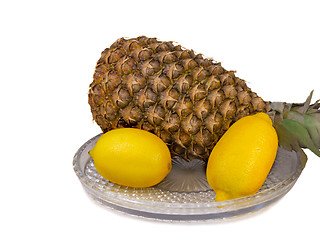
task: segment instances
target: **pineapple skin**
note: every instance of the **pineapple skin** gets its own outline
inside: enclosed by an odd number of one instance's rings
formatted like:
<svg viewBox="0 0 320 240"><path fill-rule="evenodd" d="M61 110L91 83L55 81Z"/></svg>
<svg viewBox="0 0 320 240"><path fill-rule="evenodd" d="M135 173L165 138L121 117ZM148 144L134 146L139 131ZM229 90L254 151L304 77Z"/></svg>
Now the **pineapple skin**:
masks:
<svg viewBox="0 0 320 240"><path fill-rule="evenodd" d="M92 82L89 89L88 100L94 121L99 125L103 132L122 127L131 127L150 131L162 139L168 146L172 154L181 157L187 161L195 159L200 159L206 162L214 146L229 127L240 118L259 112L268 112L270 103L264 101L246 85L245 81L235 76L234 71L228 71L223 68L220 63L215 62L211 59L203 58L202 54L195 54L193 50L184 49L180 45L176 45L172 42L160 41L155 38L141 37L128 39L120 38L109 47L103 51L97 63Z"/></svg>

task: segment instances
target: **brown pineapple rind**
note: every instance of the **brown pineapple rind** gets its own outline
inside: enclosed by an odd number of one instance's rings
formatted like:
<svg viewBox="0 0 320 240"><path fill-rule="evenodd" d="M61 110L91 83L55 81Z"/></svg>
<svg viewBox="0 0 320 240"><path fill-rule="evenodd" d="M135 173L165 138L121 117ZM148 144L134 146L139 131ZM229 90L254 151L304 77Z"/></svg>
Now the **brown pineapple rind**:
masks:
<svg viewBox="0 0 320 240"><path fill-rule="evenodd" d="M89 91L89 102L94 119L104 132L121 127L132 127L147 130L159 136L168 146L173 155L177 155L188 161L196 158L206 161L215 144L231 124L242 117L258 112L265 112L269 110L269 103L265 102L247 87L245 81L235 76L234 72L225 70L220 64L209 59L203 58L201 54L196 54L191 50L184 49L179 45L175 45L171 42L161 42L154 38L142 37L130 39L121 38L102 52L101 57L97 63L93 79Z"/></svg>

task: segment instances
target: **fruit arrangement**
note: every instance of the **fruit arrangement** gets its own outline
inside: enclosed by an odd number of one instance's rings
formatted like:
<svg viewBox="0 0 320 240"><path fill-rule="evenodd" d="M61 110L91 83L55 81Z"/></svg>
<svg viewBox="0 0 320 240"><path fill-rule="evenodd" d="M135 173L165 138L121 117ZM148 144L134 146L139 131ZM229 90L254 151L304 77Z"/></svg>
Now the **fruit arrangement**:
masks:
<svg viewBox="0 0 320 240"><path fill-rule="evenodd" d="M283 102L273 102L265 101L249 88L245 81L235 76L235 72L226 70L220 64L173 43L142 36L137 38L127 39L121 38L103 51L98 61L88 95L88 100L94 120L105 133L90 152L99 173L110 181L132 187L145 187L157 184L170 172L171 166L170 162L171 156L178 156L187 161L199 159L207 163L207 180L216 193L216 202L251 195L258 191L268 175L276 156L278 145L290 151L294 150L301 153L301 159L305 165L307 158L302 148L308 148L320 158L320 102L311 104L312 92L303 104L290 104Z"/></svg>

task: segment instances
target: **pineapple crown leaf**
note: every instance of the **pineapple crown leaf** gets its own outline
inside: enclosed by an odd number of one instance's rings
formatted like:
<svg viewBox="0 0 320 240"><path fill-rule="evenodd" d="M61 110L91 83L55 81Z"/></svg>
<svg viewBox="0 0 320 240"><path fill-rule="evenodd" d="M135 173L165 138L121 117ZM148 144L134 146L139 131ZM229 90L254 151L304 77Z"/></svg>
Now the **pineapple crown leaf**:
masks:
<svg viewBox="0 0 320 240"><path fill-rule="evenodd" d="M303 152L302 148L307 148L320 158L320 100L316 101L315 103L310 105L313 93L312 90L310 94L304 103L297 104L293 102L293 104L281 102L275 102L271 103L271 109L270 116L273 120L274 125L277 131L279 139L279 145L284 148L290 151L294 150L300 152L302 160L304 166L307 159L307 155Z"/></svg>

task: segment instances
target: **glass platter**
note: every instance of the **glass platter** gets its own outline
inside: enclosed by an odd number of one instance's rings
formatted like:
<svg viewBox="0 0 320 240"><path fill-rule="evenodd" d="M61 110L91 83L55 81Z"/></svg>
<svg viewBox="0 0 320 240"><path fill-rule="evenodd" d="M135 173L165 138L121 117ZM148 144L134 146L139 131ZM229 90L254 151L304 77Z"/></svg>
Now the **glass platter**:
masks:
<svg viewBox="0 0 320 240"><path fill-rule="evenodd" d="M147 188L133 188L117 185L105 179L96 171L92 158L88 155L88 151L92 149L101 134L99 134L82 145L75 155L73 161L73 168L86 192L94 199L102 204L117 210L133 215L162 220L185 221L197 221L213 219L222 219L230 217L237 216L261 209L284 196L293 186L299 177L302 171L302 166L299 155L295 152L289 152L283 149L279 148L275 162L264 184L258 192L251 196L220 202L215 202L215 192L211 189L206 180L205 169L205 163L199 160L194 160L188 163L182 159L174 157L172 160L172 169L168 176L160 183L155 186Z"/></svg>

